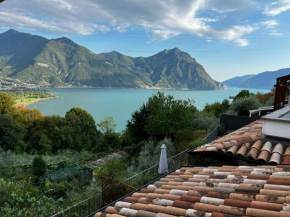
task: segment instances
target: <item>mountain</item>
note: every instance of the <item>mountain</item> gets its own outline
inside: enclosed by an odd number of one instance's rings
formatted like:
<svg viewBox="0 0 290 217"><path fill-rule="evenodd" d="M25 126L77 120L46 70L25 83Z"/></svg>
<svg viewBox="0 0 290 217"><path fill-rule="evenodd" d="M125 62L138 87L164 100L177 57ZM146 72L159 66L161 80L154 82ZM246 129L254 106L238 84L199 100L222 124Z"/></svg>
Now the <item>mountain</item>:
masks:
<svg viewBox="0 0 290 217"><path fill-rule="evenodd" d="M250 78L254 77L256 75L245 75L243 76L237 76L233 78L223 81L223 85L224 84L230 87L238 87L244 83L244 82Z"/></svg>
<svg viewBox="0 0 290 217"><path fill-rule="evenodd" d="M283 68L285 69L280 69L276 71L268 71L260 73L256 75L247 75L239 77L236 77L225 81L222 83L228 86L244 88L266 89L271 89L276 83L276 78L284 76L290 74L290 68Z"/></svg>
<svg viewBox="0 0 290 217"><path fill-rule="evenodd" d="M198 62L187 53L183 52L177 48L162 51L152 56L146 58L142 57L133 58L114 51L107 53L96 54L84 47L77 44L68 38L64 37L56 39L48 39L38 36L19 32L15 30L10 30L0 35L0 76L14 78L26 83L57 86L70 84L76 86L82 85L98 87L150 88L187 89L207 90L224 89L223 84L212 79Z"/></svg>

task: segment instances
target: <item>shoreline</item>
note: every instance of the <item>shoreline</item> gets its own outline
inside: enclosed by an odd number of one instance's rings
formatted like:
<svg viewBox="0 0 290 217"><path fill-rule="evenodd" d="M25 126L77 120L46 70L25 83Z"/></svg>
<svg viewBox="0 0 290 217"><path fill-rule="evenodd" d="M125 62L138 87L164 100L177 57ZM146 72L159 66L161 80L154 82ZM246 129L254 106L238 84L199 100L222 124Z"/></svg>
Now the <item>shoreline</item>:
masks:
<svg viewBox="0 0 290 217"><path fill-rule="evenodd" d="M157 90L178 91L217 91L226 90L229 88L213 89L193 89L183 88L179 89L169 88L158 88L160 87L152 88L136 88L132 87L128 88L124 87L100 87L82 86L72 86L68 87L45 87L42 89L118 89L135 90Z"/></svg>
<svg viewBox="0 0 290 217"><path fill-rule="evenodd" d="M51 99L55 99L59 97L55 96L54 97L42 98L29 98L25 100L25 107L30 106L28 105L32 105L38 102ZM15 100L16 102L16 106L21 106L22 104L21 100L20 102L21 99L17 99ZM30 101L31 99L33 101ZM28 99L29 101L27 101Z"/></svg>

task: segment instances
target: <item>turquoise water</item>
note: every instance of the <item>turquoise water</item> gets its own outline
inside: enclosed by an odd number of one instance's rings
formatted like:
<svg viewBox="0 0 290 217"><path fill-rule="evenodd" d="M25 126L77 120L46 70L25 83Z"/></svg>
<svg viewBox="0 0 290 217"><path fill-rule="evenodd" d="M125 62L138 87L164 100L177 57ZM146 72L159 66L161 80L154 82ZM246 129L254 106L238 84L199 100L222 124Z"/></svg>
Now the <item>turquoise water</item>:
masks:
<svg viewBox="0 0 290 217"><path fill-rule="evenodd" d="M32 105L28 106L28 108L37 108L45 115L50 115L57 114L63 117L67 111L74 107L80 107L88 111L94 118L97 123L106 117L112 116L116 121L117 124L116 131L120 132L124 129L127 121L131 118L131 113L139 108L143 102L146 102L148 98L158 91L158 90L123 89L102 89L86 88L88 89L80 88L52 88L48 90L60 98L48 100L40 101ZM198 109L202 109L206 103L211 103L225 99L229 99L229 96L237 94L242 88L228 88L227 90L213 91L191 91L169 90L160 90L166 94L169 94L173 95L175 99L183 99L181 100L191 99L195 101L195 105ZM252 93L261 92L269 92L269 90L249 89Z"/></svg>

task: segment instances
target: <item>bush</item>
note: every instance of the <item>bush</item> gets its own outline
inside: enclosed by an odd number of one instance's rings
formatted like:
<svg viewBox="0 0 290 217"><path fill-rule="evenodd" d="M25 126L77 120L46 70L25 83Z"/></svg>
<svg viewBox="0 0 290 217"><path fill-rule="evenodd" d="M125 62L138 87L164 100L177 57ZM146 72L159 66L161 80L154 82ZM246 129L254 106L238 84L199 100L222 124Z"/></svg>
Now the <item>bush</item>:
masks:
<svg viewBox="0 0 290 217"><path fill-rule="evenodd" d="M232 103L231 108L236 114L243 116L249 116L249 110L257 109L257 108L261 106L260 102L259 101L256 97L252 96L248 97L239 99L236 100Z"/></svg>
<svg viewBox="0 0 290 217"><path fill-rule="evenodd" d="M58 211L58 206L60 206L62 201L60 200L55 200L44 195L36 188L31 185L29 180L24 180L19 182L5 181L4 179L0 179L0 208L1 206L0 213L0 217L11 217L34 216L43 217L50 216Z"/></svg>
<svg viewBox="0 0 290 217"><path fill-rule="evenodd" d="M41 156L36 156L33 160L32 167L32 171L33 175L37 176L35 177L39 177L41 176L45 173L47 169L47 165L46 163Z"/></svg>
<svg viewBox="0 0 290 217"><path fill-rule="evenodd" d="M109 160L107 160L105 165L100 167L99 168L95 170L94 174L97 179L105 178L117 180L122 180L127 177L128 172L126 171L127 166L125 162L121 160L111 159Z"/></svg>

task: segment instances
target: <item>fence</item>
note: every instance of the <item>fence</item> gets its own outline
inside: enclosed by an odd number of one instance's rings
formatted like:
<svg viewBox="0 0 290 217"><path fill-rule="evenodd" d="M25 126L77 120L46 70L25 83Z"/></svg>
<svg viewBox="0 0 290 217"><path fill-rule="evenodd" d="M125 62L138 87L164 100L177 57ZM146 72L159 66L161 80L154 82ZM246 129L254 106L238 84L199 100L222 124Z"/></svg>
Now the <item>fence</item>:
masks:
<svg viewBox="0 0 290 217"><path fill-rule="evenodd" d="M141 172L140 172L133 176L123 181L123 183L136 188L139 188L149 182L158 178L162 176L163 175L158 173L158 168L159 164L157 164L153 166ZM188 164L188 150L187 150L169 158L168 159L168 170L171 171L176 170L183 166L187 166Z"/></svg>
<svg viewBox="0 0 290 217"><path fill-rule="evenodd" d="M218 135L220 125L216 126L202 141L209 142L216 140Z"/></svg>
<svg viewBox="0 0 290 217"><path fill-rule="evenodd" d="M72 206L53 215L50 217L80 217L89 215L89 214L94 212L94 211L99 209L105 205L102 202L102 197L101 192L98 192L96 196L84 200Z"/></svg>
<svg viewBox="0 0 290 217"><path fill-rule="evenodd" d="M240 128L261 118L261 116L254 116L250 117L242 116L232 115L224 114L221 116L220 123L225 129L226 130L236 130Z"/></svg>

